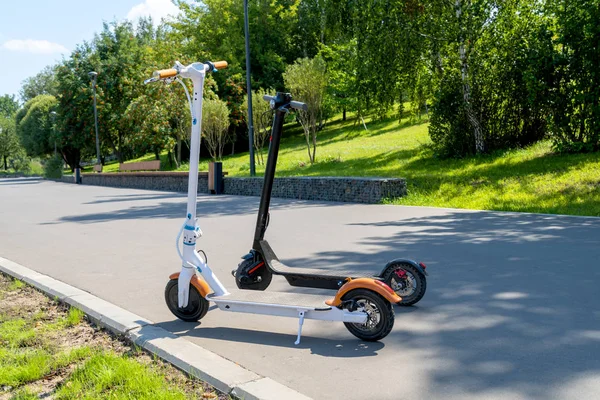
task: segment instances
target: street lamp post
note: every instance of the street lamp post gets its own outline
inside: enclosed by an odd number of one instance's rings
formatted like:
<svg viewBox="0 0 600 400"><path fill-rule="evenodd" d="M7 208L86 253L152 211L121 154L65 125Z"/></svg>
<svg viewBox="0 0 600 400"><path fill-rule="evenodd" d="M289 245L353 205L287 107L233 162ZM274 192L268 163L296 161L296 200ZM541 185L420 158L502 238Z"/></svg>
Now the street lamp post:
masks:
<svg viewBox="0 0 600 400"><path fill-rule="evenodd" d="M53 125L54 143L54 154L56 157L57 151L57 146L56 129L55 122L57 113L55 111L51 111L50 113L52 116Z"/></svg>
<svg viewBox="0 0 600 400"><path fill-rule="evenodd" d="M246 69L247 91L248 113L248 125L249 146L250 164L250 175L255 176L254 144L254 130L253 123L252 100L251 78L250 63L249 31L248 16L248 0L244 0L244 19L245 37L246 59Z"/></svg>
<svg viewBox="0 0 600 400"><path fill-rule="evenodd" d="M97 162L98 165L101 165L100 149L98 129L97 115L96 96L96 80L98 73L94 71L87 73L92 81L93 88L94 108L95 130L96 140Z"/></svg>

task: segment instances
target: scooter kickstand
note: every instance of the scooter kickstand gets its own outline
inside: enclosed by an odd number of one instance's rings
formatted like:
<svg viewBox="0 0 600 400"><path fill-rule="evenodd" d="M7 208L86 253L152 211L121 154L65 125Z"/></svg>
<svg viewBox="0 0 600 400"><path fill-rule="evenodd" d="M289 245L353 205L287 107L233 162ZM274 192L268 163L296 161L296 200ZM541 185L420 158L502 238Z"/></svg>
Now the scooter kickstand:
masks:
<svg viewBox="0 0 600 400"><path fill-rule="evenodd" d="M300 344L301 334L303 324L305 315L305 311L300 311L299 314L299 323L297 339L295 342L295 346L296 345Z"/></svg>

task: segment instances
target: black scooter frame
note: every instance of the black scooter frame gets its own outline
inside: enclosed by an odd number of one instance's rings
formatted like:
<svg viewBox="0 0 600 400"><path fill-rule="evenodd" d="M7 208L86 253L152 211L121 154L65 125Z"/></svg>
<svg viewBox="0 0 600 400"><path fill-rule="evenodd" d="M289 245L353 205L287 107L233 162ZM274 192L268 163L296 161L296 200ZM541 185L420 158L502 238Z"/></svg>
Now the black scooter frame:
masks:
<svg viewBox="0 0 600 400"><path fill-rule="evenodd" d="M271 101L271 108L275 110L275 116L272 128L270 144L264 178L254 238L251 251L242 258L246 260L253 260L252 264L260 268L268 268L272 274L283 276L291 286L318 288L337 290L347 279L356 277L356 271L330 271L303 267L301 272L280 262L275 253L264 237L269 221L269 210L276 167L284 121L290 108L307 109L305 104L292 101L291 94L278 92L275 97L265 96L265 100ZM399 258L391 261L384 267L379 275L372 277L382 279L388 270L399 263L406 263L411 265L424 276L428 275L422 265L412 260ZM264 262L264 267L259 263Z"/></svg>

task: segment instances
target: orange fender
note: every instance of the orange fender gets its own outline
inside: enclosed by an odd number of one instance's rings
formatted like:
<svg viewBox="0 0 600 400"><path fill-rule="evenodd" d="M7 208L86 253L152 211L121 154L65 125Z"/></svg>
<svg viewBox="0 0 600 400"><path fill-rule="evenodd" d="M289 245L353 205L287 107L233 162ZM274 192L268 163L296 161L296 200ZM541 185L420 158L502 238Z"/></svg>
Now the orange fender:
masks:
<svg viewBox="0 0 600 400"><path fill-rule="evenodd" d="M376 280L372 278L360 278L356 279L351 279L341 286L334 299L328 300L325 303L331 306L339 306L342 302L342 297L351 290L358 289L365 289L373 291L379 294L391 303L396 304L402 300L388 285L381 281Z"/></svg>
<svg viewBox="0 0 600 400"><path fill-rule="evenodd" d="M191 279L190 283L196 288L201 295L201 296L205 298L208 294L212 293L212 291L209 286L205 281L200 279L197 275L193 275ZM181 273L177 272L170 275L169 278L170 280L177 279Z"/></svg>

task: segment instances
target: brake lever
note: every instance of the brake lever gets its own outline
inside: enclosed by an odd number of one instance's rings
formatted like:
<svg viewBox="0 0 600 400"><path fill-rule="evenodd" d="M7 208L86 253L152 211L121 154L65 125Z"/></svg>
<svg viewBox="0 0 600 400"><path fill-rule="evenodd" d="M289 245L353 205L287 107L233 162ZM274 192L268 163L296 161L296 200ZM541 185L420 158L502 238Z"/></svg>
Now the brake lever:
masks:
<svg viewBox="0 0 600 400"><path fill-rule="evenodd" d="M155 82L159 80L161 80L157 77L152 77L143 81L145 85L149 83Z"/></svg>

